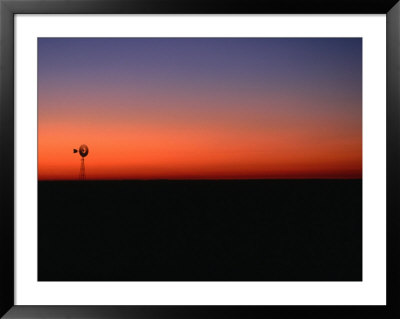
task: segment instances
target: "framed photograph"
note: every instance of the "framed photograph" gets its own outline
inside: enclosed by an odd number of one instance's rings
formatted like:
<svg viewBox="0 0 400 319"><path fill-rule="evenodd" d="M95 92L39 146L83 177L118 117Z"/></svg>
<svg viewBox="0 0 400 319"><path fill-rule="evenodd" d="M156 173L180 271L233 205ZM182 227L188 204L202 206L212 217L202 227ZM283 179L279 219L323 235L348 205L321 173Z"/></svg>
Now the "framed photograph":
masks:
<svg viewBox="0 0 400 319"><path fill-rule="evenodd" d="M348 1L345 5L334 1L236 2L231 4L171 1L1 1L1 107L0 231L1 235L0 314L6 318L242 318L263 317L396 318L399 314L398 220L400 108L400 4L395 1Z"/></svg>

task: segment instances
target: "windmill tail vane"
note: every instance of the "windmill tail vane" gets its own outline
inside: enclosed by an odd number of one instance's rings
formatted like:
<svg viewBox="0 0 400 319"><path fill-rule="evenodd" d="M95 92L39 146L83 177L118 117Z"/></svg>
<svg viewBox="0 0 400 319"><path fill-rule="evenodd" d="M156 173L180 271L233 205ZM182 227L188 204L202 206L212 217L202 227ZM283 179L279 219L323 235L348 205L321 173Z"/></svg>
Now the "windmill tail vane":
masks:
<svg viewBox="0 0 400 319"><path fill-rule="evenodd" d="M87 145L83 144L79 147L79 151L78 149L73 149L73 153L77 153L79 152L80 157L81 155L81 162L79 175L78 179L81 181L82 181L86 180L85 167L84 159L88 154L88 149Z"/></svg>

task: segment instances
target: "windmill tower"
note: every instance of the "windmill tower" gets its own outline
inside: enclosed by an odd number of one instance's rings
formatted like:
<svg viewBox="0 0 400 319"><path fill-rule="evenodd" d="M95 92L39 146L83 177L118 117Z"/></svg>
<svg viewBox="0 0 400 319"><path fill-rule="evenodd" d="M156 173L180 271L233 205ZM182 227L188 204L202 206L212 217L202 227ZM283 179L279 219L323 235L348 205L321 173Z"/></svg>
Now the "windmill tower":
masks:
<svg viewBox="0 0 400 319"><path fill-rule="evenodd" d="M80 152L79 153L81 157L81 161L79 177L78 179L82 181L86 179L85 170L84 158L88 155L88 146L84 144L82 144L79 148L79 150L75 149L73 149L73 152L76 153Z"/></svg>

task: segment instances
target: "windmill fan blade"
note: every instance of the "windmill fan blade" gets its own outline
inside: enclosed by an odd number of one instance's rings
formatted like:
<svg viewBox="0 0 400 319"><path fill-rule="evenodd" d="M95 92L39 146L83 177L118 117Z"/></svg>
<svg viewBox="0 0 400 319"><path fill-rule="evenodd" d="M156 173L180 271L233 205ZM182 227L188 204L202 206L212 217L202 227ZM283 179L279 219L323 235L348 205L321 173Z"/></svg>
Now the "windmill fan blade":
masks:
<svg viewBox="0 0 400 319"><path fill-rule="evenodd" d="M77 149L73 149L73 153L77 153L79 151Z"/></svg>

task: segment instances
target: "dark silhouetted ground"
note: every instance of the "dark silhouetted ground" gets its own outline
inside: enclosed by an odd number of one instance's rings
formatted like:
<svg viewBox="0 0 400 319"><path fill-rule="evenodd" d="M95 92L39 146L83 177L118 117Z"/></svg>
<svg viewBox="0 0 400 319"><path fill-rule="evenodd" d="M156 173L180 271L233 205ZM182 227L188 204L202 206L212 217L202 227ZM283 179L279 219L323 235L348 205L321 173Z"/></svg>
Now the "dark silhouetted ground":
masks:
<svg viewBox="0 0 400 319"><path fill-rule="evenodd" d="M38 280L49 281L268 281L356 281L362 279L362 180L249 180L245 181L97 181L75 182L39 182L39 248Z"/></svg>

